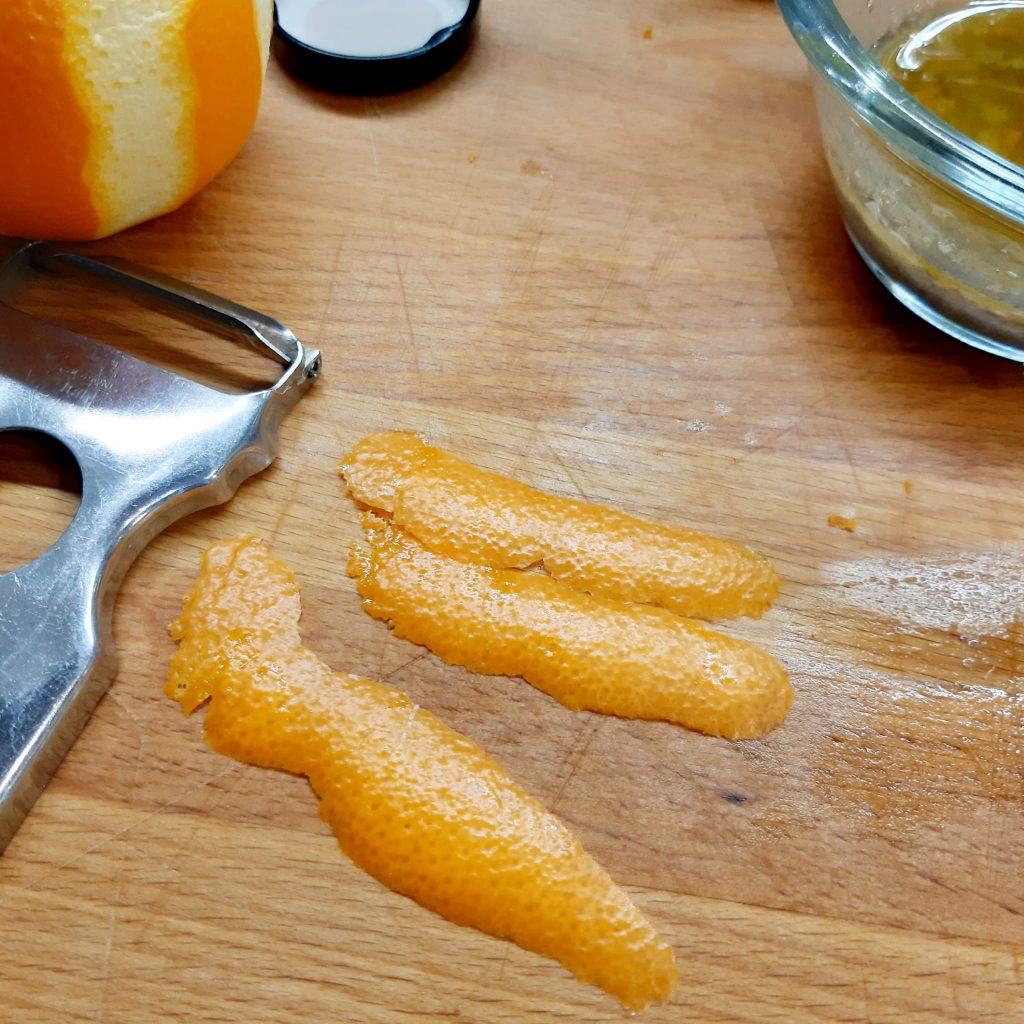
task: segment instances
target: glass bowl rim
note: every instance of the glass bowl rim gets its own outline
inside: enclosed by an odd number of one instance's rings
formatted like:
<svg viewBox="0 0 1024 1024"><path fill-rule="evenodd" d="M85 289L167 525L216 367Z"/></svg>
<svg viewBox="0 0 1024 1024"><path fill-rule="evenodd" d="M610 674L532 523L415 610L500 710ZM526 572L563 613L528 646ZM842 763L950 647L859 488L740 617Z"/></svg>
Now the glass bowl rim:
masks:
<svg viewBox="0 0 1024 1024"><path fill-rule="evenodd" d="M879 65L845 22L832 0L776 0L787 26L813 68L839 93L849 107L879 134L888 147L941 181L998 215L1024 228L1024 171L960 133L924 107Z"/></svg>

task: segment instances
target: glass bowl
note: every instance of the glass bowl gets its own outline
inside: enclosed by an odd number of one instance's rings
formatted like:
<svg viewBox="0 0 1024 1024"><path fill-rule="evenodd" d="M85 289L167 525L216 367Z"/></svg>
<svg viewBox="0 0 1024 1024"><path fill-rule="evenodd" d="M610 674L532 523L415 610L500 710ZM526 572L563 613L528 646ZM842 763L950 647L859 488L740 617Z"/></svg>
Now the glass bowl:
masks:
<svg viewBox="0 0 1024 1024"><path fill-rule="evenodd" d="M822 140L848 234L867 264L894 296L927 321L960 340L994 354L1024 362L1024 171L969 139L932 114L887 74L871 55L878 42L902 24L951 9L949 3L900 0L777 0L781 13L812 67Z"/></svg>

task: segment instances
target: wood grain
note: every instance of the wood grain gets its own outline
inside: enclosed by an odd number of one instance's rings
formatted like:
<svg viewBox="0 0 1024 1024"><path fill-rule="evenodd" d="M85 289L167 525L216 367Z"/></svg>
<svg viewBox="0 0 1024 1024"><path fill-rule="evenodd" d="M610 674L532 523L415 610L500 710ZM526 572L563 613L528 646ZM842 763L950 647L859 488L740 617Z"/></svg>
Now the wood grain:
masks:
<svg viewBox="0 0 1024 1024"><path fill-rule="evenodd" d="M117 609L120 674L69 757L0 862L0 1021L345 1022L623 1020L626 1014L553 964L441 920L367 879L340 855L303 781L227 762L204 747L200 719L186 720L159 694L172 646L166 635L207 543L240 530L257 530L301 575L306 640L335 666L391 682L480 743L567 822L656 922L678 951L684 980L678 1002L643 1015L654 1022L1010 1022L1024 1017L1024 710L1021 371L943 338L895 305L864 270L845 239L821 153L804 64L773 7L758 0L486 2L471 55L445 79L414 94L362 101L322 95L272 69L257 129L239 160L182 211L94 246L172 273L274 314L324 351L325 375L284 426L280 460L224 508L190 517L147 548L126 580ZM468 458L548 489L743 540L774 558L786 582L781 600L763 621L728 627L768 646L791 671L798 695L788 722L763 741L730 745L668 726L571 713L518 680L475 677L395 639L361 612L342 560L357 525L334 465L356 438L381 427L415 430ZM33 475L8 457L0 481L0 549L26 552L73 507L65 474ZM137 343L137 324L122 321L107 334ZM856 518L854 533L827 527L831 513Z"/></svg>

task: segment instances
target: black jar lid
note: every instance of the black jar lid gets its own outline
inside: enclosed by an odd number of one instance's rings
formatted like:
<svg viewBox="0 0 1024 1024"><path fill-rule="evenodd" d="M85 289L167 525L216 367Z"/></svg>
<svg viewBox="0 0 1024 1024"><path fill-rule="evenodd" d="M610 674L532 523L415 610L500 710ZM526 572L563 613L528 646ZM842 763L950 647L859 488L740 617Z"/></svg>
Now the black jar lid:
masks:
<svg viewBox="0 0 1024 1024"><path fill-rule="evenodd" d="M381 19L390 22L375 33L373 48L384 52L347 53L336 29L329 40L324 37L323 18L333 3L342 7L350 0L277 0L274 6L274 27L273 50L278 61L294 75L322 88L351 95L378 95L411 89L439 76L452 67L464 53L471 40L480 0L469 0L464 14L453 23L444 25L444 8L454 4L449 0L371 0ZM398 15L412 4L420 5L429 24L431 17L439 26L424 43L409 48L408 25ZM281 9L292 3L299 14L296 18L282 17ZM387 13L392 5L396 16L388 20ZM315 8L320 18L309 17ZM365 40L357 49L366 50Z"/></svg>

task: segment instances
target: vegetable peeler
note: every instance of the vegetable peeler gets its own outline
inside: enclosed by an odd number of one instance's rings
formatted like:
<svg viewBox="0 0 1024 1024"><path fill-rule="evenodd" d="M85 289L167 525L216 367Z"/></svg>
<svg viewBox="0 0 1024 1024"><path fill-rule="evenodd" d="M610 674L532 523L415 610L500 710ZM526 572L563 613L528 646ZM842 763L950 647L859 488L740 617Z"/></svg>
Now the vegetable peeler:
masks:
<svg viewBox="0 0 1024 1024"><path fill-rule="evenodd" d="M114 677L115 661L111 632L114 598L125 572L143 547L159 532L191 511L228 501L244 480L267 467L275 459L279 423L320 372L320 355L274 319L163 275L110 258L101 260L43 243L12 243L0 255L0 430L36 430L63 442L79 463L83 487L78 511L60 538L36 560L0 576L0 853L4 849ZM238 394L223 392L12 308L6 303L34 274L77 275L195 322L264 353L284 367L273 386Z"/></svg>

